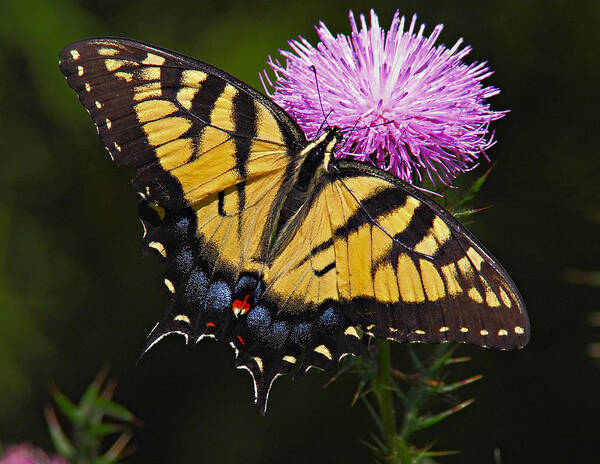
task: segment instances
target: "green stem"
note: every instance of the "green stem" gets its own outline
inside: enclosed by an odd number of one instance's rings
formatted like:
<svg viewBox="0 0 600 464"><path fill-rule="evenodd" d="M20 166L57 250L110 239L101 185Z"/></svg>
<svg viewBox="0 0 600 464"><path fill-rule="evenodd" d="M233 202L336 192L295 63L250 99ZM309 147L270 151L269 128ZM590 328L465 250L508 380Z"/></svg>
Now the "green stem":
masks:
<svg viewBox="0 0 600 464"><path fill-rule="evenodd" d="M393 389L391 381L391 352L390 341L383 339L377 339L378 357L378 369L376 378L374 380L374 388L378 402L380 417L382 426L383 440L387 450L387 455L390 456L390 462L396 462L396 448L395 444L396 438L396 421L393 400Z"/></svg>

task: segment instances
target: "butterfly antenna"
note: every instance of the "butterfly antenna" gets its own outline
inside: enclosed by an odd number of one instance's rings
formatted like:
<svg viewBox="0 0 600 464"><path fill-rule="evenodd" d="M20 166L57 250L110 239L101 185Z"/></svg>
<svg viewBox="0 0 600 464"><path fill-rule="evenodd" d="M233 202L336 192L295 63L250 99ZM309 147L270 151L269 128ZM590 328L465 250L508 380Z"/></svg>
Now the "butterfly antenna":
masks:
<svg viewBox="0 0 600 464"><path fill-rule="evenodd" d="M325 114L323 105L320 92L316 70L315 66L311 65L310 67L314 74L317 92L319 100L320 106L323 116L323 121L320 126L317 132L316 137L318 137L318 136L326 122L330 114L331 114L333 110L330 110L328 114L326 116Z"/></svg>
<svg viewBox="0 0 600 464"><path fill-rule="evenodd" d="M343 149L343 148L349 139L353 131L358 130L365 130L371 128L389 124L393 122L394 121L387 121L379 124L368 126L360 127L358 128L356 127L359 121L359 119L358 118L350 130L343 130L341 131L342 133L345 137L344 143L339 149L339 150Z"/></svg>
<svg viewBox="0 0 600 464"><path fill-rule="evenodd" d="M356 128L357 125L360 119L357 119L356 121L348 133L348 136L344 138L344 141L342 145L338 150L339 151L340 151L344 148L350 137L352 133ZM341 132L344 133L344 131Z"/></svg>
<svg viewBox="0 0 600 464"><path fill-rule="evenodd" d="M394 122L392 120L377 124L369 126L367 126L356 128L356 125L358 123L358 119L357 122L350 130L342 130L342 134L343 132L345 134L347 131L349 135L355 130L364 130L385 125L390 124Z"/></svg>

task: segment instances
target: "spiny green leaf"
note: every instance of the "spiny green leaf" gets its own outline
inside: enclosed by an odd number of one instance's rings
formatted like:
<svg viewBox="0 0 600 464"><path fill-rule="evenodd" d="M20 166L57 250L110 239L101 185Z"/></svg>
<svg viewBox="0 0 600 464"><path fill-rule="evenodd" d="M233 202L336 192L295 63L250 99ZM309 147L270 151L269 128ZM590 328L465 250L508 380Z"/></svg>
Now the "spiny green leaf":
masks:
<svg viewBox="0 0 600 464"><path fill-rule="evenodd" d="M395 381L394 383L392 378L393 386L394 384L394 388L393 390L396 396L403 402L404 402L407 400L407 396L404 392Z"/></svg>
<svg viewBox="0 0 600 464"><path fill-rule="evenodd" d="M103 456L101 457L95 458L92 462L92 464L113 464L116 462Z"/></svg>
<svg viewBox="0 0 600 464"><path fill-rule="evenodd" d="M564 273L564 279L568 282L575 284L592 286L596 287L600 287L600 271L591 270L571 269L567 269Z"/></svg>
<svg viewBox="0 0 600 464"><path fill-rule="evenodd" d="M442 369L446 365L456 349L457 349L458 345L454 344L440 344L433 357L434 361L431 365L429 372L432 373L436 373Z"/></svg>
<svg viewBox="0 0 600 464"><path fill-rule="evenodd" d="M473 376L463 380L447 384L443 384L435 387L431 387L434 393L438 394L445 393L449 393L458 389L466 385L470 384L479 380L483 378L483 375L479 374L474 376Z"/></svg>
<svg viewBox="0 0 600 464"><path fill-rule="evenodd" d="M102 423L98 424L94 424L90 425L89 430L89 434L94 437L102 437L116 433L124 430L124 426L119 424L113 424Z"/></svg>
<svg viewBox="0 0 600 464"><path fill-rule="evenodd" d="M92 407L95 399L99 397L101 387L108 374L108 369L104 366L100 371L97 376L94 380L88 387L84 393L80 401L80 407L86 410Z"/></svg>
<svg viewBox="0 0 600 464"><path fill-rule="evenodd" d="M79 403L80 410L87 416L93 408L94 401L99 397L100 389L100 385L95 385L97 384L93 383L88 386L86 390L82 396Z"/></svg>
<svg viewBox="0 0 600 464"><path fill-rule="evenodd" d="M132 437L132 433L129 431L124 431L119 437L110 449L105 453L104 457L111 460L116 461L122 456L125 449Z"/></svg>
<svg viewBox="0 0 600 464"><path fill-rule="evenodd" d="M428 454L429 448L433 445L429 445L429 446L423 449L419 449L412 452L412 462L415 464L423 464L427 462L436 462L428 458Z"/></svg>
<svg viewBox="0 0 600 464"><path fill-rule="evenodd" d="M355 405L357 400L362 398L368 394L372 391L372 388L365 390L365 387L368 383L369 379L368 377L364 377L359 380L359 381L356 392L352 399L351 406Z"/></svg>
<svg viewBox="0 0 600 464"><path fill-rule="evenodd" d="M340 367L336 370L333 376L324 384L324 388L325 388L338 379L338 378L347 373L354 367L354 362L353 364L352 359L345 359L342 363Z"/></svg>
<svg viewBox="0 0 600 464"><path fill-rule="evenodd" d="M363 403L371 415L377 427L380 432L383 431L383 425L380 419L378 414L372 406L365 396L361 396L361 401L362 399Z"/></svg>
<svg viewBox="0 0 600 464"><path fill-rule="evenodd" d="M361 444L371 450L377 459L378 458L384 459L385 455L384 451L385 447L379 438L374 434L370 434L371 439L374 443L367 440L360 440Z"/></svg>
<svg viewBox="0 0 600 464"><path fill-rule="evenodd" d="M456 450L446 450L442 451L427 451L426 450L425 455L431 457L438 457L461 454L460 453L460 451Z"/></svg>
<svg viewBox="0 0 600 464"><path fill-rule="evenodd" d="M462 190L464 193L462 197L458 202L453 209L459 209L468 203L472 201L475 196L479 191L488 177L495 165L494 163L488 170L474 181L469 188Z"/></svg>
<svg viewBox="0 0 600 464"><path fill-rule="evenodd" d="M466 209L454 212L453 215L455 218L464 220L462 221L463 225L468 223L465 223L464 219L476 213L478 213L486 210L491 208L491 206L483 206L485 207Z"/></svg>
<svg viewBox="0 0 600 464"><path fill-rule="evenodd" d="M408 352L412 361L416 368L421 374L425 375L427 371L426 367L425 366L421 360L420 360L415 351L411 346L408 346Z"/></svg>
<svg viewBox="0 0 600 464"><path fill-rule="evenodd" d="M102 389L100 393L98 398L101 400L111 400L113 394L116 387L116 382L108 380ZM102 423L103 417L105 415L105 411L101 408L98 408L96 404L94 404L94 412L91 417L91 423L98 424Z"/></svg>
<svg viewBox="0 0 600 464"><path fill-rule="evenodd" d="M371 434L371 438L380 451L380 452L384 450L385 449L385 445L384 444L378 436L374 434Z"/></svg>
<svg viewBox="0 0 600 464"><path fill-rule="evenodd" d="M56 452L68 459L73 459L76 452L74 447L65 434L59 424L54 410L50 406L46 406L44 411L50 435L52 441Z"/></svg>
<svg viewBox="0 0 600 464"><path fill-rule="evenodd" d="M52 388L52 394L55 401L59 409L72 423L76 424L80 424L83 418L81 413L78 407L65 395L56 388Z"/></svg>
<svg viewBox="0 0 600 464"><path fill-rule="evenodd" d="M426 417L422 417L417 420L416 427L413 431L421 430L432 426L452 415L465 408L474 402L474 399L470 399L459 404L438 414L432 416Z"/></svg>
<svg viewBox="0 0 600 464"><path fill-rule="evenodd" d="M472 361L471 360L471 357L467 356L463 356L461 357L451 358L447 360L447 365L463 363Z"/></svg>
<svg viewBox="0 0 600 464"><path fill-rule="evenodd" d="M105 414L110 417L116 419L128 422L134 421L135 417L133 414L124 407L112 401L102 398L94 398L93 405L100 410Z"/></svg>

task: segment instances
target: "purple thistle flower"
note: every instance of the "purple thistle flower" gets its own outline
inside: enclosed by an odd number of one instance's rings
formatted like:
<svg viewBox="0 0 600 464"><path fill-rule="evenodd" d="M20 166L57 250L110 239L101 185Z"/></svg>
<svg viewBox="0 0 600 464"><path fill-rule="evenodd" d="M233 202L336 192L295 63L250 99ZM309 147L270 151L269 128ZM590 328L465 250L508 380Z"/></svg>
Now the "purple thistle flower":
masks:
<svg viewBox="0 0 600 464"><path fill-rule="evenodd" d="M0 464L68 464L66 459L58 456L53 457L49 457L40 449L30 444L23 444L15 445L7 449L5 453L0 458Z"/></svg>
<svg viewBox="0 0 600 464"><path fill-rule="evenodd" d="M434 45L443 28L440 23L428 38L423 35L425 26L421 25L415 34L416 14L412 18L408 31L404 31L405 19L396 11L388 33L379 26L377 14L371 9L371 27L367 26L364 15L360 16L361 30L357 26L353 13L349 13L352 31L349 36L339 34L335 38L322 21L316 28L320 41L315 48L303 37L287 42L293 51L279 51L286 60L285 66L270 57L267 63L275 73L275 83L264 73L267 82L273 89L272 94L263 80L266 92L296 120L310 138L314 138L327 115L327 125L340 127L346 134L346 140L336 157L352 156L361 161L369 161L408 182L420 181L424 169L433 183L435 176L448 185L459 173L469 170L481 154L495 143L488 129L490 122L504 116L506 111L492 111L485 99L500 93L496 87L483 87L481 81L492 74L485 62L467 65L461 61L471 50L470 45L460 49L462 38L449 50L443 45Z"/></svg>

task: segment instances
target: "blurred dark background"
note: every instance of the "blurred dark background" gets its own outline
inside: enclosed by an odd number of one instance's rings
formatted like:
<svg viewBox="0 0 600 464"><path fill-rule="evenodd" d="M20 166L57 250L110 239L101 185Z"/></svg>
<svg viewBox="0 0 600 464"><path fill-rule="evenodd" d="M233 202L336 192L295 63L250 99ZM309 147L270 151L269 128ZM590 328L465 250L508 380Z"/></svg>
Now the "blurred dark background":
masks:
<svg viewBox="0 0 600 464"><path fill-rule="evenodd" d="M473 357L474 362L462 368L464 374L484 373L484 379L461 392L462 399L474 396L477 403L423 435L423 442L435 441L438 448L462 449L462 454L441 461L452 463L493 463L494 448L501 449L503 463L596 461L600 413L600 368L588 352L600 338L600 327L587 326L588 313L600 310L600 287L594 286L587 271L600 271L600 158L597 152L600 16L600 2L541 2L352 1L348 2L156 1L1 0L0 5L0 136L2 164L0 182L0 437L4 445L27 440L51 449L42 412L52 383L76 399L105 363L119 382L116 398L145 422L134 438L138 450L127 462L214 462L233 463L374 462L361 440L368 439L374 425L363 406L349 407L357 379L344 377L323 390L328 375L312 373L298 382L282 377L273 389L268 416L260 417L251 401L251 380L245 372L234 370L231 350L223 344L204 342L188 350L179 337L168 338L135 366L144 338L166 307L160 263L139 256L141 229L137 219L137 198L128 184L131 171L114 168L96 135L93 125L57 68L57 52L69 42L91 36L108 35L130 37L170 48L216 65L256 87L267 57L300 33L316 44L313 24L323 19L333 32L349 33L347 9L366 13L373 6L386 28L397 8L427 24L427 35L438 22L446 25L439 42L451 46L460 36L475 48L465 61L488 60L495 74L485 82L503 90L490 101L495 109L511 109L509 115L494 125L499 143L488 152L496 166L473 206L494 206L478 215L471 229L510 271L528 305L533 331L531 343L521 352L498 352L463 346L458 353ZM403 346L395 347L398 367L402 369Z"/></svg>

